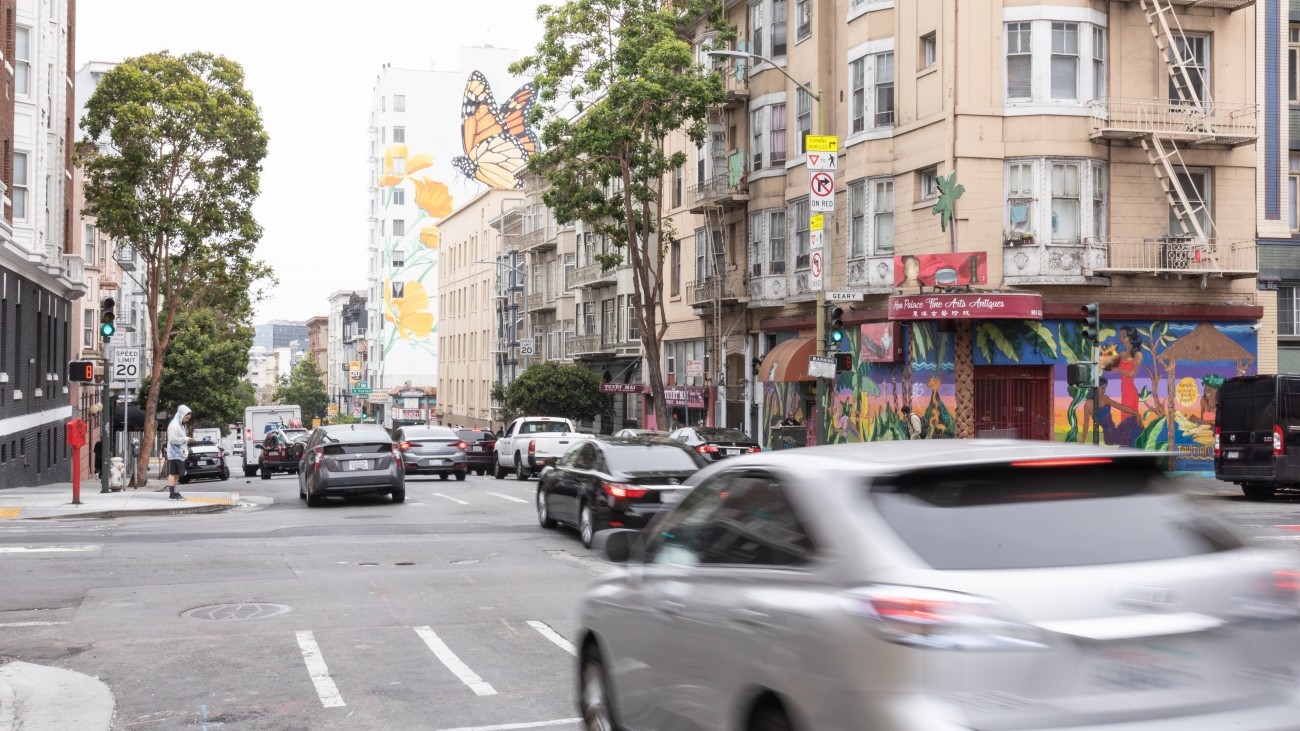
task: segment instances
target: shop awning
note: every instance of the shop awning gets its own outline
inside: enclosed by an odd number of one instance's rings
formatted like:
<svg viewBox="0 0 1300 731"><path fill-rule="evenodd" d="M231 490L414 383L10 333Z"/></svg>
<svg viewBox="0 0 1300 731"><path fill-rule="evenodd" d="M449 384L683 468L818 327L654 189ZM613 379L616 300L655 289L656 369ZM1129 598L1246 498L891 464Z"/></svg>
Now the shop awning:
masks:
<svg viewBox="0 0 1300 731"><path fill-rule="evenodd" d="M765 382L800 382L817 380L808 373L809 357L816 354L816 338L796 338L780 343L763 358L758 375L758 380Z"/></svg>

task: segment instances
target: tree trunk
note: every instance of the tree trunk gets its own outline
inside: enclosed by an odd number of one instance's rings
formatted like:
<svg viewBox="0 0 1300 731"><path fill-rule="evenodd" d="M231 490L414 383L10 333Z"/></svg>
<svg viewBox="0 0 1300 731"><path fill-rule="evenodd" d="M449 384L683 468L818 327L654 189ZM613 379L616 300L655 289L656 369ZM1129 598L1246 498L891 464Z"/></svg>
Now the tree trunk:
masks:
<svg viewBox="0 0 1300 731"><path fill-rule="evenodd" d="M969 321L956 321L954 329L954 351L956 430L957 438L975 438L974 390L975 386L972 335L973 323Z"/></svg>

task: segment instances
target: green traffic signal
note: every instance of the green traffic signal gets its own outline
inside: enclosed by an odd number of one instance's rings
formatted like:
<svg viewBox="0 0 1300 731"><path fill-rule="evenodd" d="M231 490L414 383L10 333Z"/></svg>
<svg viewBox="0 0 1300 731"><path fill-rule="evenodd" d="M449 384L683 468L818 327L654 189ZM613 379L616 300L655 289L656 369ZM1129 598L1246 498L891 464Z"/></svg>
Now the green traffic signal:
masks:
<svg viewBox="0 0 1300 731"><path fill-rule="evenodd" d="M843 316L845 310L841 307L835 307L830 311L829 337L832 343L837 344L841 343L845 339Z"/></svg>
<svg viewBox="0 0 1300 731"><path fill-rule="evenodd" d="M101 300L101 319L100 334L107 341L115 332L115 309L116 301L111 297L106 297Z"/></svg>

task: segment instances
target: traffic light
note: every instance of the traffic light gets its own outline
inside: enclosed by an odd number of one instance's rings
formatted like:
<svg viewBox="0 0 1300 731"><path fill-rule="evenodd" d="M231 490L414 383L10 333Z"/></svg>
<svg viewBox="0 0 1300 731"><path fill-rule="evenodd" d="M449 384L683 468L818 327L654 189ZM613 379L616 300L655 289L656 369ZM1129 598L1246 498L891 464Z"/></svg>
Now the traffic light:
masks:
<svg viewBox="0 0 1300 731"><path fill-rule="evenodd" d="M69 381L84 383L94 381L95 369L95 365L93 361L70 361L68 368L68 375Z"/></svg>
<svg viewBox="0 0 1300 731"><path fill-rule="evenodd" d="M106 297L101 300L101 317L100 334L105 341L109 341L115 332L115 300L111 297Z"/></svg>
<svg viewBox="0 0 1300 731"><path fill-rule="evenodd" d="M853 370L853 354L848 352L837 352L832 355L835 359L835 367L836 373L841 373L848 372Z"/></svg>
<svg viewBox="0 0 1300 731"><path fill-rule="evenodd" d="M1099 304L1094 302L1084 305L1081 309L1081 313L1084 318L1083 335L1085 340L1093 342L1100 342L1100 327Z"/></svg>
<svg viewBox="0 0 1300 731"><path fill-rule="evenodd" d="M840 344L845 339L844 324L843 320L844 310L842 307L834 306L829 311L827 331L828 342L832 351L837 351Z"/></svg>

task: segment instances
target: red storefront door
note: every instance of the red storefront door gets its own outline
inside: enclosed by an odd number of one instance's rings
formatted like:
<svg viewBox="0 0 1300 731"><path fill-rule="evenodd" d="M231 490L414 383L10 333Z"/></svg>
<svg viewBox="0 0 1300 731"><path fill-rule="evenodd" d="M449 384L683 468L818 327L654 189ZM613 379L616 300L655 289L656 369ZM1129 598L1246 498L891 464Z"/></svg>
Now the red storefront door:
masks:
<svg viewBox="0 0 1300 731"><path fill-rule="evenodd" d="M1050 366L982 366L975 368L975 436L991 438L999 437L1042 440L1050 440L1052 436L1052 372Z"/></svg>

